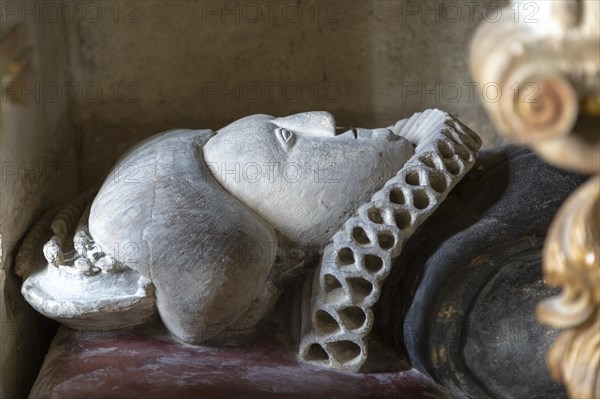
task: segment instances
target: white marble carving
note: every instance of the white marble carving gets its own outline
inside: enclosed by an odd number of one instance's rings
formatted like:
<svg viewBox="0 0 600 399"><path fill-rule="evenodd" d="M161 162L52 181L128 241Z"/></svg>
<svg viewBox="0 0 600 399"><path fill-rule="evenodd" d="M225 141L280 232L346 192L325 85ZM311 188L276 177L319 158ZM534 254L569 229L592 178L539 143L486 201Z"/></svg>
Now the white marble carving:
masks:
<svg viewBox="0 0 600 399"><path fill-rule="evenodd" d="M39 220L26 238L18 253L16 273L25 279L21 291L26 300L39 312L77 330L98 331L129 327L144 323L152 318L155 313L153 289L151 282L132 269L106 256L92 240L87 230L87 218L89 214L89 205L96 191L91 190L84 193L63 208L50 211ZM40 244L50 230L53 234L43 247L43 252L47 265L40 265L34 246ZM76 249L65 252L62 244L70 241Z"/></svg>
<svg viewBox="0 0 600 399"><path fill-rule="evenodd" d="M368 335L374 323L373 306L379 298L381 287L404 243L445 198L448 193L473 165L481 143L479 138L448 115L438 110L430 110L401 121L391 128L396 134L406 137L415 144L415 153L397 175L388 181L382 189L375 193L370 201L360 206L357 211L332 238L331 242L325 249L321 265L316 271L312 282L307 282L303 295L303 328L300 355L302 360L350 372L359 371L366 361L368 353Z"/></svg>
<svg viewBox="0 0 600 399"><path fill-rule="evenodd" d="M326 112L311 112L278 118L260 114L238 120L215 133L208 130L174 130L157 135L136 146L119 161L88 208L86 200L76 200L72 206L56 215L44 253L49 263L40 269L33 268L25 255L18 269L25 280L22 292L38 311L77 329L104 329L135 325L151 318L155 308L169 331L183 342L198 344L211 338L225 336L232 330L251 329L273 305L288 281L312 266L306 261L322 255L325 248L325 260L316 275L310 321L319 326L316 311L328 311L343 335L330 333L310 341L310 329L306 330L300 357L308 361L307 348L318 342L330 356L329 366L355 371L366 351L364 340L372 322L372 309L382 280L389 271L391 259L399 254L404 239L428 216L473 163L480 144L478 137L444 112L432 109L384 129L353 128L337 135L334 118ZM341 361L334 345L343 341L356 342L360 348L359 360ZM364 314L364 322L350 333L346 319L354 323L357 308ZM326 274L336 277L343 290L331 291L326 287ZM53 217L47 216L42 227L32 229L31 236L38 237ZM370 295L356 296L364 284L359 277L370 285ZM380 256L381 266L371 264L366 255ZM325 261L338 255L343 269ZM359 243L363 238L378 244L373 247ZM64 247L72 242L74 252L64 252ZM30 248L34 238L25 238Z"/></svg>

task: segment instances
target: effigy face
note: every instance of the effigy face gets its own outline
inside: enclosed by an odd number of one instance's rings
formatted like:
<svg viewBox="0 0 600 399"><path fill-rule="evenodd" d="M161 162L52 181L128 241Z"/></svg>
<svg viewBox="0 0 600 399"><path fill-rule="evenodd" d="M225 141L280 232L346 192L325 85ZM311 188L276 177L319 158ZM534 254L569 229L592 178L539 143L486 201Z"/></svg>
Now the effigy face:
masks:
<svg viewBox="0 0 600 399"><path fill-rule="evenodd" d="M117 164L98 192L86 192L62 210L48 213L25 240L23 248L31 247L51 229L53 236L43 248L48 265L36 265L24 255L19 259L17 273L26 279L21 292L34 308L70 327L82 330L108 330L142 324L152 319L156 310L167 329L182 342L197 344L226 335L230 328L251 330L273 306L288 281L314 269L314 278L308 278L303 296L301 359L349 371L359 371L366 357L366 339L373 321L372 307L379 297L380 287L407 238L430 215L473 164L481 142L475 134L443 111L428 110L387 128L375 129L353 128L337 135L334 118L326 112L311 112L279 118L258 114L234 122L216 133L209 130L174 130L155 136L133 148ZM313 358L315 345L327 354L327 359ZM124 169L136 171L126 180L119 174ZM335 331L322 328L323 322L337 324ZM65 251L72 240L74 252ZM359 351L348 358L348 349Z"/></svg>
<svg viewBox="0 0 600 399"><path fill-rule="evenodd" d="M311 112L280 118L258 115L242 119L222 129L204 146L204 157L216 179L225 189L262 217L282 236L299 246L322 247L344 219L398 171L413 154L413 147L406 139L395 134L389 129L355 129L336 135L335 123L332 116L325 112Z"/></svg>

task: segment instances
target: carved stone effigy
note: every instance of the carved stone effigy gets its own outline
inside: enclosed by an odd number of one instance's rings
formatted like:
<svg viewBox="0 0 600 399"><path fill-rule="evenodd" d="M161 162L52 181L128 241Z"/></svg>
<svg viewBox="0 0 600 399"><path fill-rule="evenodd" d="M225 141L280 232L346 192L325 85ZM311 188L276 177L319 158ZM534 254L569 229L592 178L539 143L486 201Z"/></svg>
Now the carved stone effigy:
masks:
<svg viewBox="0 0 600 399"><path fill-rule="evenodd" d="M37 311L72 328L84 331L126 328L146 323L157 313L168 331L180 341L193 344L225 339L232 333L252 331L271 309L289 283L309 274L317 259L324 259L320 267L308 281L304 300L305 326L299 356L309 362L315 345L322 345L331 358L322 364L346 371L359 371L368 354L366 339L373 322L372 307L378 299L383 281L392 268L392 260L400 254L404 242L433 211L474 164L481 142L478 136L448 114L439 110L426 110L385 129L354 128L337 135L334 118L327 112L311 112L283 117L256 115L238 120L215 133L209 130L174 130L157 135L136 146L117 163L99 191L86 192L62 209L43 218L24 241L31 250L40 239L48 240L43 247L46 265L22 256L17 268L24 280L22 295ZM137 172L129 179L120 178L119 170L132 167ZM358 347L358 352L347 352L349 344ZM326 330L337 324L338 332ZM289 175L290 167L299 173Z"/></svg>
<svg viewBox="0 0 600 399"><path fill-rule="evenodd" d="M400 253L405 242L445 198L448 193L473 165L481 142L472 132L447 114L434 109L414 116L391 127L394 132L416 144L415 154L395 177L389 180L383 188L373 195L371 201L359 207L357 214L346 221L343 228L334 235L331 242L325 249L321 265L315 272L313 281L308 281L304 290L303 327L300 356L304 361L327 366L349 372L358 372L366 361L368 354L367 337L374 323L373 306L379 298L383 282L393 266L393 261Z"/></svg>

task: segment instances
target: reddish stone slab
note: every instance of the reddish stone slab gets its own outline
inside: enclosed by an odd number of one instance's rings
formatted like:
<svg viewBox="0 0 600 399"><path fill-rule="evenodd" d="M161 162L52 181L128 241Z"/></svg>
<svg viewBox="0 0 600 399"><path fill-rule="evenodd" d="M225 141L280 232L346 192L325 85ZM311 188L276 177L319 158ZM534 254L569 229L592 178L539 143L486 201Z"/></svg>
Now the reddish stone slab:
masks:
<svg viewBox="0 0 600 399"><path fill-rule="evenodd" d="M32 398L86 398L208 398L212 399L229 398L269 399L274 398L374 398L428 398L445 396L428 377L413 369L397 372L362 374L346 374L305 364L299 362L289 347L271 342L256 342L250 345L230 347L193 347L176 342L162 331L139 331L124 333L77 333L62 327L54 340L30 396Z"/></svg>

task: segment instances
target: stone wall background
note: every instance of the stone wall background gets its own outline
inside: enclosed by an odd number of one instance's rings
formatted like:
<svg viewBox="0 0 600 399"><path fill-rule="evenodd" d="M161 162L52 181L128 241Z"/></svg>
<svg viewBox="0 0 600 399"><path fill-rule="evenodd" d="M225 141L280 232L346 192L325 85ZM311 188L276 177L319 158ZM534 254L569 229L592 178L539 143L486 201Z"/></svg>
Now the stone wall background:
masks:
<svg viewBox="0 0 600 399"><path fill-rule="evenodd" d="M48 322L25 302L20 293L21 280L12 272L16 249L25 232L44 211L66 201L76 193L78 182L77 175L67 173L75 168L78 148L76 133L71 124L71 106L65 97L56 97L48 91L51 101L44 99L37 87L51 87L58 82L68 81L67 58L63 25L44 22L24 24L19 18L3 15L1 26L1 51L2 99L0 113L0 308L0 397L13 398L25 398L35 379L51 337L47 333Z"/></svg>
<svg viewBox="0 0 600 399"><path fill-rule="evenodd" d="M20 24L27 37L20 45L30 47L33 63L17 92L3 79L0 128L2 175L0 230L2 249L0 273L0 319L2 335L0 341L1 397L25 397L33 381L50 337L40 337L40 319L19 296L20 280L12 274L14 249L29 226L45 210L104 178L113 163L133 144L163 130L180 127L217 129L238 118L255 113L283 115L310 110L327 110L335 115L339 126L383 127L423 109L438 107L451 112L483 137L485 149L501 143L481 105L482 85L474 86L468 67L468 43L479 21L498 19L498 10L506 1L478 0L378 1L330 0L314 1L181 1L177 0L91 1L1 1L0 6L2 35L3 73L9 69L6 53L9 28ZM487 93L490 101L495 97L493 90Z"/></svg>
<svg viewBox="0 0 600 399"><path fill-rule="evenodd" d="M426 108L439 107L451 112L483 136L486 148L501 143L481 105L480 95L483 87L473 87L468 65L468 43L477 25L482 19L495 20L504 1L437 1L333 1L166 1L122 2L117 15L114 7L102 7L104 17L93 23L83 18L66 25L71 74L82 85L94 83L102 89L103 96L97 101L80 97L76 103L76 124L82 139L81 157L88 163L88 177L105 173L124 151L137 141L166 129L178 127L217 129L240 117L256 113L283 115L310 110L326 110L335 115L339 126L385 126ZM487 95L492 99L495 95L492 88Z"/></svg>

